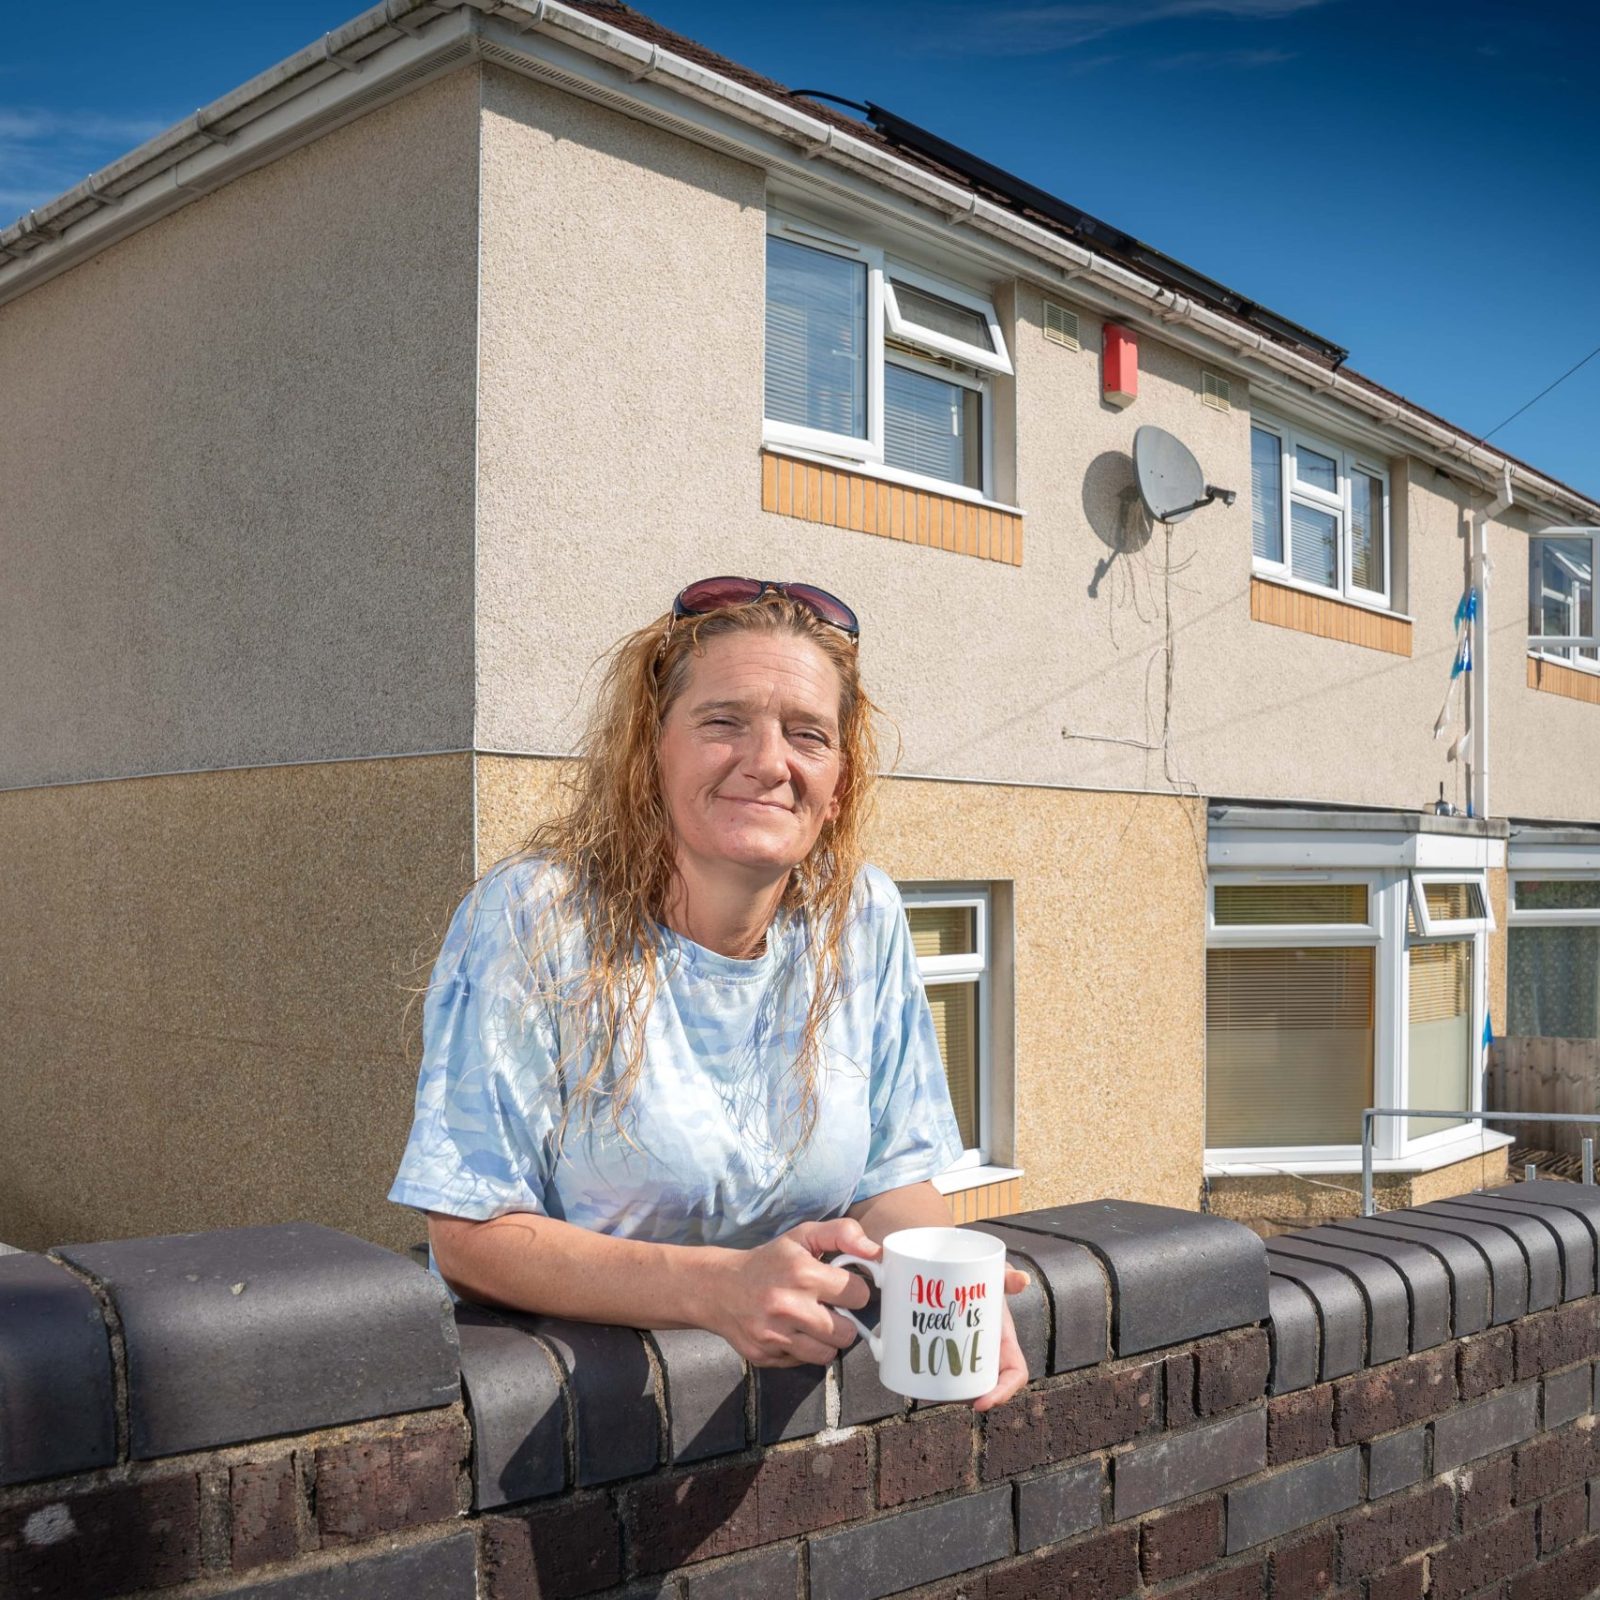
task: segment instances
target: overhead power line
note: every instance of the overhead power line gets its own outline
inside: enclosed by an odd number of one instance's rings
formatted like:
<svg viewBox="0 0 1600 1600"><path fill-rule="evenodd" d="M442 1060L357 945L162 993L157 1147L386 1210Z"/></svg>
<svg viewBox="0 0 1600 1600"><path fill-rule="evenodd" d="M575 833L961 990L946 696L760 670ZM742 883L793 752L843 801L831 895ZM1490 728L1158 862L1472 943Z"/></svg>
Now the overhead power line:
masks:
<svg viewBox="0 0 1600 1600"><path fill-rule="evenodd" d="M1597 346L1538 394L1478 439L1479 444L1483 443L1533 406L1600 353L1600 346Z"/></svg>

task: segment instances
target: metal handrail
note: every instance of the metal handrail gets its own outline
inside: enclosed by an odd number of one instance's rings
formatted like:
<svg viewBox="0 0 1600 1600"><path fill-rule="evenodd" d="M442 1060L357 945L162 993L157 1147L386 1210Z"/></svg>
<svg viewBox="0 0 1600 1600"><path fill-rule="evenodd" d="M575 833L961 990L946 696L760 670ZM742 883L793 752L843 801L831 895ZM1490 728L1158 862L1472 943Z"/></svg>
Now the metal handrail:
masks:
<svg viewBox="0 0 1600 1600"><path fill-rule="evenodd" d="M1417 1109L1409 1108L1367 1108L1362 1113L1362 1217L1375 1216L1374 1179L1373 1119L1380 1117L1446 1118L1461 1121L1493 1121L1563 1123L1600 1126L1600 1112L1586 1114L1515 1111L1473 1111ZM1583 1139L1583 1183L1592 1185L1594 1181L1594 1138Z"/></svg>

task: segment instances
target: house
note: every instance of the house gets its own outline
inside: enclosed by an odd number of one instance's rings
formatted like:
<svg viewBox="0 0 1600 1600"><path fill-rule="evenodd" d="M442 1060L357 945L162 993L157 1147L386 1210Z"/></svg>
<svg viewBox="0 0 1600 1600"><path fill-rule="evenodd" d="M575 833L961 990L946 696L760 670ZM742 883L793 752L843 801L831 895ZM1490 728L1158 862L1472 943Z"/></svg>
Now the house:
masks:
<svg viewBox="0 0 1600 1600"><path fill-rule="evenodd" d="M966 1218L1105 1194L1272 1219L1350 1207L1364 1106L1452 1111L1480 1103L1485 1029L1593 1026L1600 916L1600 666L1593 646L1593 532L1600 505L1350 371L1338 346L883 112L867 122L768 82L605 0L388 0L0 234L0 479L7 485L0 762L2 1075L13 1139L0 1184L0 1236L22 1246L307 1217L400 1246L416 1223L383 1199L411 1114L417 992L455 898L553 804L598 652L700 575L803 576L847 597L862 615L864 669L902 744L882 797L873 855L905 888L969 1152L944 1182ZM1449 1117L1379 1121L1384 1203L1455 1193L1503 1172L1505 1137ZM1232 496L1170 523L1144 513L1129 456L1140 426L1170 432ZM1463 636L1474 653L1441 739L1433 728ZM1573 979L1564 989L1538 951L1554 930Z"/></svg>

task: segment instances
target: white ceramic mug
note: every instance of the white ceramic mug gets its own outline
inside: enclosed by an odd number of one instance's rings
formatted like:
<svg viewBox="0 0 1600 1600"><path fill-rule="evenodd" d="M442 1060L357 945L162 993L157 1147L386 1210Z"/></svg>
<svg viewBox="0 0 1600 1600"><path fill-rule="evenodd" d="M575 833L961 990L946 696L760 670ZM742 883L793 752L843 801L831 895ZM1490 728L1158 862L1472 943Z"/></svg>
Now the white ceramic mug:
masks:
<svg viewBox="0 0 1600 1600"><path fill-rule="evenodd" d="M933 1226L894 1231L882 1241L882 1260L873 1262L846 1253L830 1258L833 1265L857 1264L871 1275L881 1292L880 1333L872 1334L845 1308L834 1308L853 1322L867 1342L885 1387L916 1399L935 1401L972 1400L988 1392L997 1382L1004 1309L1005 1246L998 1238L953 1227Z"/></svg>

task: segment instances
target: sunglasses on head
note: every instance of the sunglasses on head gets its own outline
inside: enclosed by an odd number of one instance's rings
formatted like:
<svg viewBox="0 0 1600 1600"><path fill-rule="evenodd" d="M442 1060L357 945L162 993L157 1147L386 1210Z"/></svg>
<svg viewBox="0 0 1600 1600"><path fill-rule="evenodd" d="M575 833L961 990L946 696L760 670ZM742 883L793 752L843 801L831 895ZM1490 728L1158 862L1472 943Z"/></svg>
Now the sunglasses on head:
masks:
<svg viewBox="0 0 1600 1600"><path fill-rule="evenodd" d="M840 630L853 640L859 640L859 622L853 610L840 599L824 590L805 583L771 581L732 576L720 576L697 581L684 588L673 602L673 620L706 615L719 610L753 603L770 591L803 606L821 621Z"/></svg>

